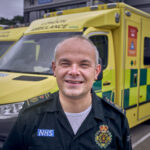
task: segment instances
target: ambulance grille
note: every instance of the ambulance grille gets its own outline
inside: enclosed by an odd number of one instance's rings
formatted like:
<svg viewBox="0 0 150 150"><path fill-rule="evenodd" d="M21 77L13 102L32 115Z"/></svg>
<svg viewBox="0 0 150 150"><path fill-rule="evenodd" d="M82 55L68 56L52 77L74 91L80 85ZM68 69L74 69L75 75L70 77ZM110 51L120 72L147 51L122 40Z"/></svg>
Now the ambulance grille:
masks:
<svg viewBox="0 0 150 150"><path fill-rule="evenodd" d="M45 79L47 79L47 77L43 77L31 76L20 76L15 78L12 80L16 80L29 81L41 81Z"/></svg>

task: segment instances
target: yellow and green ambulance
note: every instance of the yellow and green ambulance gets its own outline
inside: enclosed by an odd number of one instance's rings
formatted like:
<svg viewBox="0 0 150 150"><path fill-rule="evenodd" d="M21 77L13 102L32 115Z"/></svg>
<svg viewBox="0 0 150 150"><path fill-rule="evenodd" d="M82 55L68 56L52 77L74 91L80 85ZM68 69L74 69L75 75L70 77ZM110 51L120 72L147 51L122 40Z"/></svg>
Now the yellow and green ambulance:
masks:
<svg viewBox="0 0 150 150"><path fill-rule="evenodd" d="M6 54L0 63L0 124L17 116L18 113L24 101L27 101L31 103L35 103L40 99L48 98L50 94L58 90L55 78L52 71L51 64L53 57L55 47L57 43L68 37L78 35L83 35L90 39L96 46L102 59L103 65L103 76L102 80L98 80L93 83L93 88L98 96L104 97L111 102L111 101L125 110L129 122L130 128L146 120L150 119L150 41L150 15L123 3L110 3L112 4L95 5L87 7L75 9L53 12L45 15L45 18L37 20L31 23L24 35Z"/></svg>

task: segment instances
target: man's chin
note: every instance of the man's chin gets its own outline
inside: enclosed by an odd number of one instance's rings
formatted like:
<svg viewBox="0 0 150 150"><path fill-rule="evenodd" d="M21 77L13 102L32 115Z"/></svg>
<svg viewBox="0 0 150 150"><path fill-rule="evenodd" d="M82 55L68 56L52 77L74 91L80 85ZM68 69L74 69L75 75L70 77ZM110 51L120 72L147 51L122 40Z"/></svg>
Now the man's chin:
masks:
<svg viewBox="0 0 150 150"><path fill-rule="evenodd" d="M68 90L64 92L65 96L72 99L78 99L82 97L84 95L83 92L78 91L80 90L72 90L74 91L70 90Z"/></svg>

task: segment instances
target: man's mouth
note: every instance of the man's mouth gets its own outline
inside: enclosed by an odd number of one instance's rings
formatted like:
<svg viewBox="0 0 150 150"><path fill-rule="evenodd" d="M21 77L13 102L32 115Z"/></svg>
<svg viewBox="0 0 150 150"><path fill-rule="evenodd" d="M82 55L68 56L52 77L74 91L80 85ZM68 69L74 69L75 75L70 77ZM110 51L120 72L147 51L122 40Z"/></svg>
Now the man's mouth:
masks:
<svg viewBox="0 0 150 150"><path fill-rule="evenodd" d="M65 82L72 84L82 84L83 82L84 81L79 81L69 80L65 80Z"/></svg>

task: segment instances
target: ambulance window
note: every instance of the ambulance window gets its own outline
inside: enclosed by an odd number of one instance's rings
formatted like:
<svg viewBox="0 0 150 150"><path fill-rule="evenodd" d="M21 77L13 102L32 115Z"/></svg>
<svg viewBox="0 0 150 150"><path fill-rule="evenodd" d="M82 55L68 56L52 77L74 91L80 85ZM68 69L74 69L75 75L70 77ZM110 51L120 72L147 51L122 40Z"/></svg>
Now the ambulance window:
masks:
<svg viewBox="0 0 150 150"><path fill-rule="evenodd" d="M150 65L150 38L146 37L145 36L144 43L144 65Z"/></svg>
<svg viewBox="0 0 150 150"><path fill-rule="evenodd" d="M108 37L104 35L94 35L96 36L92 36L89 38L94 44L97 48L99 53L100 58L101 57L103 65L103 69L105 69L107 66L108 50Z"/></svg>
<svg viewBox="0 0 150 150"><path fill-rule="evenodd" d="M52 68L51 65L53 60L54 52L56 45L61 41L65 39L73 36L80 35L83 33L81 32L60 32L56 33L48 33L38 34L26 35L21 38L4 56L1 60L0 58L0 70L15 72L33 73L44 74L53 74Z"/></svg>

